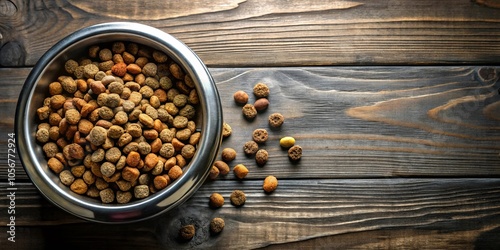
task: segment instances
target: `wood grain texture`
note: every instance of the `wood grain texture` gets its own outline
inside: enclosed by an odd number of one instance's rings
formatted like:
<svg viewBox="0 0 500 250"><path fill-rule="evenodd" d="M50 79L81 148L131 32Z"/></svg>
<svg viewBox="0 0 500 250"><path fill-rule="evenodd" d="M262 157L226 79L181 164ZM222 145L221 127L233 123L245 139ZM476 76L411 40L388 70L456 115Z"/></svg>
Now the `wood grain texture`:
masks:
<svg viewBox="0 0 500 250"><path fill-rule="evenodd" d="M387 1L297 0L291 1L219 0L215 1L197 0L187 4L180 1L142 1L134 0L121 3L106 1L43 1L1 0L0 8L0 66L33 66L41 55L59 40L82 27L110 21L136 21L159 28L177 37L189 46L210 66L228 67L239 66L280 66L335 65L487 64L497 63L500 50L500 14L497 1L448 1Z"/></svg>
<svg viewBox="0 0 500 250"><path fill-rule="evenodd" d="M16 198L17 234L19 244L28 246L36 242L40 248L50 248L63 245L68 247L115 248L131 249L135 248L178 249L196 248L201 249L248 249L266 247L273 249L330 249L335 247L353 249L469 249L486 247L498 247L498 238L500 218L500 183L498 179L422 179L333 180L329 179L305 180L294 180L282 179L277 190L271 194L265 194L261 188L262 182L255 180L238 181L222 180L205 183L196 194L179 208L151 220L125 225L98 225L80 221L44 201L30 184L19 185ZM193 223L198 229L195 237L190 242L180 242L177 237L179 226ZM208 234L208 223L213 216L225 218L226 226L222 234L215 236ZM247 195L247 201L243 207L236 208L230 204L228 196L236 188L243 190ZM221 209L208 208L208 198L212 192L220 192L227 201ZM4 211L6 202L5 185L0 190L0 205ZM6 225L5 213L1 213L0 218L1 225ZM2 245L7 244L5 237L0 237ZM38 240L31 240L36 236Z"/></svg>
<svg viewBox="0 0 500 250"><path fill-rule="evenodd" d="M483 177L500 176L500 124L498 120L500 97L497 67L317 67L295 68L210 68L219 90L224 113L224 120L233 127L233 134L223 142L223 147L231 147L237 150L239 156L230 164L244 163L250 170L249 179L260 179L272 173L281 178L360 178L422 176ZM13 132L13 117L15 112L16 94L20 89L29 70L25 69L0 70L5 77L0 78L1 115L0 128L4 133L0 138L0 150L6 151L7 132ZM253 85L261 81L267 83L271 88L270 107L250 122L242 118L241 107L234 102L232 96L235 91L242 90L251 93ZM270 134L268 142L262 145L270 154L269 163L263 167L258 167L253 158L244 156L242 148L244 143L252 138L251 133L258 128L267 128ZM293 136L304 150L303 159L296 164L289 161L286 151L279 146L279 139L284 136ZM287 118L281 130L273 130L268 127L267 116L275 112L280 112ZM6 154L0 154L0 173L6 174ZM26 176L19 165L19 180L27 180ZM480 75L486 70L494 73ZM250 102L256 99L250 94ZM226 179L234 179L231 174Z"/></svg>

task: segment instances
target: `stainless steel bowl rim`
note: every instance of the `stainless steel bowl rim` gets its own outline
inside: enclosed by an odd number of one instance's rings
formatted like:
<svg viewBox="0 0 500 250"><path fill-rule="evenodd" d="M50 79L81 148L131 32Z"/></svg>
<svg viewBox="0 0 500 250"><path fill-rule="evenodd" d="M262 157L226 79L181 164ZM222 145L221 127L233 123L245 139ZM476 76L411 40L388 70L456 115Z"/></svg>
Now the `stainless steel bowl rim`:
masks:
<svg viewBox="0 0 500 250"><path fill-rule="evenodd" d="M90 26L79 30L69 35L50 48L38 61L31 71L26 80L19 96L15 117L16 143L21 162L29 177L40 192L54 204L70 213L86 220L105 223L125 223L143 220L153 217L172 209L187 200L201 186L208 175L211 165L215 159L222 140L222 109L218 92L215 83L208 70L199 57L186 45L172 36L156 28L146 25L130 22L111 22ZM139 200L126 204L103 204L92 199L75 194L57 180L57 175L49 171L39 146L35 140L35 115L32 103L37 84L47 69L46 65L50 65L56 58L60 60L63 53L82 43L86 45L99 44L99 39L106 41L126 39L157 48L165 52L185 69L192 77L199 95L202 118L202 135L195 154L184 174L165 189L145 199Z"/></svg>

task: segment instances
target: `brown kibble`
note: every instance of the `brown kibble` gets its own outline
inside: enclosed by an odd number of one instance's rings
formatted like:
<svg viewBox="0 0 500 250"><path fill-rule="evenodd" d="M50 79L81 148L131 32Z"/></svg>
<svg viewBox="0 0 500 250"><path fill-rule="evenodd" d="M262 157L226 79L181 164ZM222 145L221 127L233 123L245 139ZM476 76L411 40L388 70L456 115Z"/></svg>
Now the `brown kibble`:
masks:
<svg viewBox="0 0 500 250"><path fill-rule="evenodd" d="M176 165L175 164L168 172L168 176L169 176L171 180L175 180L179 178L183 173L183 172L180 166Z"/></svg>
<svg viewBox="0 0 500 250"><path fill-rule="evenodd" d="M225 138L229 137L232 133L232 129L230 125L228 123L224 122L223 123L223 128L222 132L223 138Z"/></svg>
<svg viewBox="0 0 500 250"><path fill-rule="evenodd" d="M252 137L255 142L259 143L263 143L267 141L268 137L268 133L266 129L255 129L253 132Z"/></svg>
<svg viewBox="0 0 500 250"><path fill-rule="evenodd" d="M274 113L270 115L268 119L270 127L276 128L281 127L284 122L284 116L279 113Z"/></svg>
<svg viewBox="0 0 500 250"><path fill-rule="evenodd" d="M70 186L73 182L75 178L71 172L70 170L63 170L63 171L59 173L59 178L61 182L62 183L67 186Z"/></svg>
<svg viewBox="0 0 500 250"><path fill-rule="evenodd" d="M119 63L117 63L111 67L111 70L114 75L122 77L126 74L127 70L127 65L125 63L121 62Z"/></svg>
<svg viewBox="0 0 500 250"><path fill-rule="evenodd" d="M255 141L251 140L246 142L243 147L244 153L247 155L252 155L256 153L258 151L259 147L257 143Z"/></svg>
<svg viewBox="0 0 500 250"><path fill-rule="evenodd" d="M157 155L153 153L148 153L150 154L147 154L144 160L146 171L154 168L158 162L159 160Z"/></svg>
<svg viewBox="0 0 500 250"><path fill-rule="evenodd" d="M126 167L123 168L122 173L122 178L127 181L131 182L135 182L139 177L140 173L138 169L136 168L126 166Z"/></svg>
<svg viewBox="0 0 500 250"><path fill-rule="evenodd" d="M175 155L175 156L177 163L177 164L180 168L184 168L182 167L186 166L187 162L185 158L180 154L179 154Z"/></svg>
<svg viewBox="0 0 500 250"><path fill-rule="evenodd" d="M49 84L49 93L51 96L58 95L62 94L63 90L62 85L58 82L53 82Z"/></svg>
<svg viewBox="0 0 500 250"><path fill-rule="evenodd" d="M78 194L84 194L87 192L88 188L87 184L83 181L85 180L79 178L79 179L74 180L74 181L70 186L70 190Z"/></svg>
<svg viewBox="0 0 500 250"><path fill-rule="evenodd" d="M148 197L149 195L150 194L148 185L138 185L134 187L134 197L138 199L142 199Z"/></svg>
<svg viewBox="0 0 500 250"><path fill-rule="evenodd" d="M262 111L268 108L269 104L269 100L266 98L259 98L259 99L255 101L254 106L257 111Z"/></svg>
<svg viewBox="0 0 500 250"><path fill-rule="evenodd" d="M230 169L228 165L228 164L223 161L215 161L214 164L215 167L219 169L220 173L220 174L225 175L229 173Z"/></svg>
<svg viewBox="0 0 500 250"><path fill-rule="evenodd" d="M185 75L180 66L175 63L172 63L169 68L172 74L176 79L183 80Z"/></svg>
<svg viewBox="0 0 500 250"><path fill-rule="evenodd" d="M127 165L132 167L136 167L139 163L141 159L140 153L133 151L127 155L126 162Z"/></svg>
<svg viewBox="0 0 500 250"><path fill-rule="evenodd" d="M231 193L230 197L231 203L235 206L243 206L246 201L246 196L244 192L240 190L235 190Z"/></svg>
<svg viewBox="0 0 500 250"><path fill-rule="evenodd" d="M80 145L76 143L72 143L67 145L63 148L63 152L64 156L67 160L71 160L75 159L80 160L84 158L85 156L85 154L84 150L81 145Z"/></svg>
<svg viewBox="0 0 500 250"><path fill-rule="evenodd" d="M269 96L270 92L269 88L266 84L262 83L258 83L254 86L253 91L254 95L259 98L264 98Z"/></svg>
<svg viewBox="0 0 500 250"><path fill-rule="evenodd" d="M242 112L245 118L250 120L255 118L257 114L257 110L255 108L252 104L245 104L242 109Z"/></svg>
<svg viewBox="0 0 500 250"><path fill-rule="evenodd" d="M249 172L249 170L242 164L238 164L233 168L233 172L237 178L242 179L246 177Z"/></svg>
<svg viewBox="0 0 500 250"><path fill-rule="evenodd" d="M236 91L233 95L234 101L239 104L246 104L248 101L249 97L247 93L245 91L239 90L240 91Z"/></svg>
<svg viewBox="0 0 500 250"><path fill-rule="evenodd" d="M44 143L48 142L50 138L49 135L49 130L42 128L43 129L38 129L35 135L36 138L38 142Z"/></svg>
<svg viewBox="0 0 500 250"><path fill-rule="evenodd" d="M89 134L88 139L93 145L98 146L102 145L106 140L107 136L107 131L105 128L98 126L94 126L96 127L93 127Z"/></svg>
<svg viewBox="0 0 500 250"><path fill-rule="evenodd" d="M50 169L57 174L59 174L62 170L63 172L64 167L63 163L56 158L57 157L53 157L49 159L47 164Z"/></svg>
<svg viewBox="0 0 500 250"><path fill-rule="evenodd" d="M150 63L152 62L145 64L142 70L142 72L145 76L154 77L157 73L157 65L154 63Z"/></svg>
<svg viewBox="0 0 500 250"><path fill-rule="evenodd" d="M194 225L184 225L186 226L182 226L179 231L179 237L183 240L191 240L194 236L196 231Z"/></svg>
<svg viewBox="0 0 500 250"><path fill-rule="evenodd" d="M224 204L224 199L222 195L218 193L212 193L209 199L209 203L210 207L215 208L219 208L223 206Z"/></svg>
<svg viewBox="0 0 500 250"><path fill-rule="evenodd" d="M295 145L290 148L289 147L288 154L289 158L293 161L297 161L301 159L302 155L302 149L299 145Z"/></svg>
<svg viewBox="0 0 500 250"><path fill-rule="evenodd" d="M181 150L181 155L186 159L191 159L194 155L196 151L195 147L194 146L190 144L186 144Z"/></svg>
<svg viewBox="0 0 500 250"><path fill-rule="evenodd" d="M217 218L213 218L210 223L210 232L213 234L218 234L222 231L225 226L225 223L223 219L219 217L215 217Z"/></svg>
<svg viewBox="0 0 500 250"><path fill-rule="evenodd" d="M209 174L209 179L213 180L217 179L218 175L219 177L220 172L218 168L214 166L212 166L210 171Z"/></svg>
<svg viewBox="0 0 500 250"><path fill-rule="evenodd" d="M153 181L154 187L158 190L164 189L164 188L168 186L170 180L168 176L169 175L158 175L157 177L156 175Z"/></svg>
<svg viewBox="0 0 500 250"><path fill-rule="evenodd" d="M230 148L224 148L222 151L221 156L222 160L226 162L229 162L235 159L236 157L236 151L234 149Z"/></svg>
<svg viewBox="0 0 500 250"><path fill-rule="evenodd" d="M99 192L99 196L101 199L102 203L112 203L115 199L115 195L114 191L110 188L105 188L107 189L104 189Z"/></svg>
<svg viewBox="0 0 500 250"><path fill-rule="evenodd" d="M278 185L278 181L276 177L274 176L268 176L264 179L263 186L263 190L268 193L272 192L276 189Z"/></svg>
<svg viewBox="0 0 500 250"><path fill-rule="evenodd" d="M266 164L268 160L268 153L265 149L261 149L256 152L255 157L256 163L260 166L262 166Z"/></svg>
<svg viewBox="0 0 500 250"><path fill-rule="evenodd" d="M62 108L65 102L66 102L66 98L62 95L55 95L50 98L50 107L54 109L58 109Z"/></svg>

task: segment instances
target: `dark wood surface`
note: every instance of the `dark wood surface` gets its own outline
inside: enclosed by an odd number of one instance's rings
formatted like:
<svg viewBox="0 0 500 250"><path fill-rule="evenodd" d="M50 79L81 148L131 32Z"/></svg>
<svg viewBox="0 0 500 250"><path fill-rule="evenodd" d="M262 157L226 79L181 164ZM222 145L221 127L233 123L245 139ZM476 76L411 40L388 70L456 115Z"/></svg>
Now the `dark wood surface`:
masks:
<svg viewBox="0 0 500 250"><path fill-rule="evenodd" d="M125 3L98 1L38 1L0 0L0 198L0 244L2 249L39 249L60 246L75 248L174 249L190 248L211 249L413 249L499 249L500 245L500 74L500 3L496 1L204 1L129 1ZM235 162L247 165L250 172L245 180L239 181L232 175L206 182L194 196L178 208L153 219L125 225L104 225L83 221L54 206L39 194L18 162L16 166L16 243L8 242L9 205L7 175L8 134L14 132L14 119L17 97L31 68L45 51L60 39L81 27L108 21L136 21L160 28L188 44L207 64L218 86L224 111L224 119L233 127L233 134L222 143L239 151ZM287 119L281 130L270 130L270 139L264 147L271 153L267 166L259 167L241 152L241 148L254 129L267 126L266 117L273 112L281 112ZM271 89L270 108L251 122L244 120L231 95L237 90L249 91L256 82L267 82ZM235 208L228 202L220 209L209 209L208 198L213 191L228 197L233 189L245 190L248 198L244 207ZM284 135L294 136L304 150L303 160L293 165L277 142ZM193 223L200 229L190 242L179 242L176 237L180 224ZM227 226L221 235L211 237L206 226L213 216L224 217ZM275 175L279 181L279 188L270 195L262 191L262 181L268 175Z"/></svg>

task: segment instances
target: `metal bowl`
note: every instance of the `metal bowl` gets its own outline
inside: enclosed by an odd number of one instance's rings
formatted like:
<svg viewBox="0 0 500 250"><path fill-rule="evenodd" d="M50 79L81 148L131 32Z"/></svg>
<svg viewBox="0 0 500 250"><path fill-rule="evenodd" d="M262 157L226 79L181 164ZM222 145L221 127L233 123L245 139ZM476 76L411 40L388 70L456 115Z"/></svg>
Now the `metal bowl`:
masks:
<svg viewBox="0 0 500 250"><path fill-rule="evenodd" d="M34 184L43 195L54 204L72 214L81 218L92 221L106 223L124 223L147 219L165 212L177 206L189 198L203 183L206 178L215 159L222 140L222 108L218 92L214 81L206 67L196 54L184 44L170 35L158 29L142 24L126 22L113 22L100 24L84 28L73 33L60 41L47 51L39 60L30 73L25 82L19 97L15 119L15 124L18 152L25 170ZM44 98L48 96L48 85L55 80L68 59L75 59L84 54L89 46L113 41L135 42L162 51L179 64L192 78L196 86L200 102L198 113L202 135L195 155L184 169L183 175L164 189L144 199L136 200L126 204L103 204L99 200L76 194L61 183L58 176L49 169L41 145L36 142L35 133L37 128L36 109L42 106Z"/></svg>

